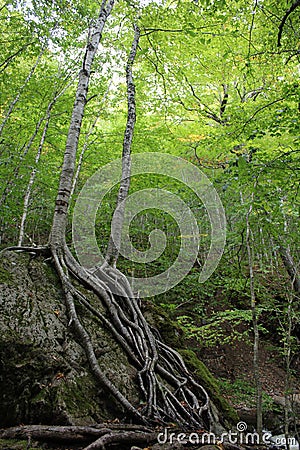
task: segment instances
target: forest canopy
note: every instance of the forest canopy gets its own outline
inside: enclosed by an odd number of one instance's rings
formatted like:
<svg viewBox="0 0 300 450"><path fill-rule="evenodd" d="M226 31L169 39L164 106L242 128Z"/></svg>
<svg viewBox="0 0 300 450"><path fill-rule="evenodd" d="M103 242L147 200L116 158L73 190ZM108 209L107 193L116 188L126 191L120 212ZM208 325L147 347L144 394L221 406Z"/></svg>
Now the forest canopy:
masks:
<svg viewBox="0 0 300 450"><path fill-rule="evenodd" d="M165 190L188 206L198 227L200 240L194 263L185 278L151 299L170 314L188 337L208 348L223 341L231 343L238 339L253 340L258 350L259 333L268 338L275 329L284 356L290 360L297 350L295 335L299 332L299 192L300 98L299 1L291 2L268 0L221 0L113 2L52 0L6 1L0 3L0 74L1 84L0 125L0 229L1 247L14 246L36 248L51 248L53 259L64 289L72 318L72 297L81 296L69 286L68 272L86 284L91 281L75 260L72 218L82 188L98 170L123 157L152 154L153 161L159 161L161 153L193 165L206 176L224 208L227 220L221 220L227 240L217 268L203 284L199 283L199 275L209 255L212 231L210 211L188 184L171 175L173 170L132 175L127 167L128 186L117 183L108 189L95 217L95 238L102 253L108 251L114 274L147 279L169 269L176 259L183 241L189 239L171 213L150 202L132 217L128 235L138 254L151 249L151 233L158 229L164 232L165 250L145 262L114 253L111 241L111 224L117 205L144 189ZM91 287L100 295L109 275L104 270L98 283L92 275ZM130 297L133 292L123 279L120 290L110 293L112 297ZM153 367L158 357L150 332L143 330L150 343ZM157 381L152 379L152 365L147 380L154 392ZM65 162L72 152L75 163L68 168ZM250 324L253 330L240 331L239 324ZM224 335L222 327L226 323L230 329L230 335ZM136 307L134 314L148 330ZM221 297L226 304L222 311L217 304ZM190 304L190 310L181 313L181 305ZM84 334L74 314L75 328ZM259 394L259 372L255 374ZM191 413L194 423L199 425L198 418ZM62 181L69 176L67 189Z"/></svg>

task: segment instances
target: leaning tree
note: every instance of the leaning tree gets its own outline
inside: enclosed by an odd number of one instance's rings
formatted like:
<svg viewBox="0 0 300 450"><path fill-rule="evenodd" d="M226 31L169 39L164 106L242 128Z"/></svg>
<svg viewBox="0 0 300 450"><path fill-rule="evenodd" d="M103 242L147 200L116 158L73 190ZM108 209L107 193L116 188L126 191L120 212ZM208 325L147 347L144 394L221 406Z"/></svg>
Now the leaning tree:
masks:
<svg viewBox="0 0 300 450"><path fill-rule="evenodd" d="M138 294L134 293L125 276L116 268L124 211L124 206L130 183L130 155L136 117L135 98L135 86L132 72L132 68L138 48L140 34L138 16L133 26L133 39L126 66L127 103L128 111L123 143L123 160L122 175L117 202L114 238L110 238L105 262L93 270L87 270L75 259L66 242L66 231L69 208L76 167L76 157L93 64L105 26L114 6L114 0L103 0L98 17L90 26L88 41L80 70L64 155L49 241L46 247L32 248L16 247L20 250L28 250L51 255L62 286L70 327L85 351L91 370L96 379L123 407L138 426L129 430L120 425L108 433L95 434L96 441L87 448L100 448L107 442L125 440L135 443L135 435L140 441L142 432L146 443L152 437L151 429L158 424L176 423L182 429L211 430L217 419L212 410L208 393L192 376L178 352L164 343L153 331L141 312ZM142 409L132 404L108 378L100 368L88 330L84 326L76 309L76 302L79 302L100 320L122 347L137 370L137 381L145 403ZM107 313L105 316L97 310L74 284L74 278L93 292L104 305ZM45 431L44 427L30 428L32 436L42 436ZM53 434L64 432L56 428L52 430Z"/></svg>

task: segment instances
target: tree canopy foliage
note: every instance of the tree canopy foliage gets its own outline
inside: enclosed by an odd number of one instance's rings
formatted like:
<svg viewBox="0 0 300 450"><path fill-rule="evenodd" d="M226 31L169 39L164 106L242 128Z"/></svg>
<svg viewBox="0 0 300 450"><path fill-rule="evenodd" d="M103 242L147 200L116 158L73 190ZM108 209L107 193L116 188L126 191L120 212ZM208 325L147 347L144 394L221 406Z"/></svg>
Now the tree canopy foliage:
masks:
<svg viewBox="0 0 300 450"><path fill-rule="evenodd" d="M135 81L136 123L131 153L161 152L179 156L201 168L215 186L225 207L227 219L227 243L223 257L216 271L204 285L197 284L199 268L204 264L210 243L210 228L205 210L190 191L172 180L152 175L131 178L130 193L143 188L166 186L190 205L200 226L202 238L197 265L176 289L155 299L162 306L174 312L179 305L192 298L198 301L190 316L175 314L185 331L208 345L223 337L216 333L216 323L249 321L250 299L249 265L255 280L254 287L259 317L267 311L276 311L273 322L291 305L290 294L299 295L299 171L300 163L299 2L280 2L273 0L213 0L177 1L167 0L138 2L118 1L110 16L94 62L81 130L77 158L78 170L73 186L66 242L72 243L71 228L72 210L77 196L85 182L97 169L122 156L123 135L127 118L126 63L133 36L133 22L138 24L140 36L133 72ZM48 241L57 189L73 106L78 72L82 69L86 45L99 8L99 2L53 0L3 1L0 8L1 41L0 48L1 103L0 107L1 245L45 245ZM126 274L136 273L145 277L168 267L178 251L179 230L173 218L150 209L134 218L130 232L133 243L140 249L147 247L149 234L153 228L164 228L169 244L158 260L144 265L120 257L118 267ZM104 251L109 241L111 220L116 204L117 187L107 196L98 213L96 233L99 245ZM199 328L199 318L214 294L221 291L230 303L230 308ZM293 328L299 323L299 312L293 302ZM251 259L246 253L251 245ZM282 330L283 343L286 336Z"/></svg>

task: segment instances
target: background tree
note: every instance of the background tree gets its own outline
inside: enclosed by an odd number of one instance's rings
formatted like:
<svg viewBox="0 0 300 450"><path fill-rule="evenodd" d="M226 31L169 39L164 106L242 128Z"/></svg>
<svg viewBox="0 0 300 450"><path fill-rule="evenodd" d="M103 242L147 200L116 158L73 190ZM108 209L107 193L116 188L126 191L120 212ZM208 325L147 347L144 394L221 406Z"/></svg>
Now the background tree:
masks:
<svg viewBox="0 0 300 450"><path fill-rule="evenodd" d="M197 281L199 267L195 267L177 289L153 299L180 320L186 332L200 340L202 346L224 339L222 324L231 324L237 339L239 324L249 324L250 312L248 294L251 282L247 244L251 241L253 276L256 281L253 294L256 298L258 315L269 330L282 328L277 315L265 317L274 307L278 295L283 301L282 315L289 314L286 286L293 282L296 299L299 274L298 194L299 180L299 103L297 32L294 25L298 12L296 2L287 6L270 1L258 2L186 2L175 5L151 3L143 6L139 21L140 37L134 61L135 93L135 112L138 118L132 143L133 115L124 141L124 130L129 116L126 101L129 82L125 78L129 50L132 45L132 26L137 8L118 1L110 14L112 2L104 2L98 20L98 3L46 2L40 0L31 5L18 2L7 3L0 11L3 29L2 54L1 129L1 237L3 246L17 243L20 230L23 243L38 247L35 251L51 252L61 279L73 328L84 344L94 374L139 421L162 418L202 426L214 421L209 410L207 395L186 370L182 359L155 337L140 313L139 300L129 301L134 296L122 272L128 275L133 271L143 277L166 268L178 249L178 229L169 216L163 220L160 212L146 211L145 215L136 217L132 230L132 241L141 249L148 245L148 233L163 223L171 246L154 264L136 264L111 254L119 268L100 267L96 275L83 270L71 252L70 219L77 192L97 168L120 156L122 145L126 152L163 151L182 156L200 167L212 179L222 198L228 218L228 240L223 259L215 274L200 289ZM120 341L138 369L141 389L151 406L141 411L132 406L100 372L87 332L82 326L74 305L74 298L93 311ZM197 265L202 266L209 249L209 224L203 208L192 195L174 182L148 177L145 185L161 187L166 183L192 207L203 232ZM116 187L97 216L97 237L100 246L106 249L110 241L110 225L118 192ZM107 317L100 316L72 284L73 275L91 288L107 306ZM205 306L215 302L221 291L229 306L226 310L206 316ZM248 241L246 221L248 204L242 204L240 193L248 200L251 196L254 178L259 180L248 222ZM175 387L154 404L155 393L163 391L159 376ZM113 295L109 287L113 276L119 280L119 295ZM138 190L143 181L132 178L129 193ZM73 82L79 69L80 73L77 91ZM187 305L187 314L181 314L183 305ZM104 103L99 113L99 102L103 97ZM188 397L188 408L181 407ZM185 387L181 387L181 379L187 380ZM201 414L192 412L195 405ZM123 178L129 180L129 169ZM54 217L51 206L56 203ZM105 32L98 42L105 23ZM168 365L161 364L161 355ZM136 347L141 340L143 349Z"/></svg>

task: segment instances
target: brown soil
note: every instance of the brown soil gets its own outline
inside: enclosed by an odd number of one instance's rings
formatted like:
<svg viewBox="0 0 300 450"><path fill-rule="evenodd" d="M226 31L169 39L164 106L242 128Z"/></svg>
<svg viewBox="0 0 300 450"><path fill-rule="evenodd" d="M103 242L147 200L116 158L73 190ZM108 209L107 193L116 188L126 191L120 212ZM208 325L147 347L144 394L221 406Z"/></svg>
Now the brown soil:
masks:
<svg viewBox="0 0 300 450"><path fill-rule="evenodd" d="M233 383L237 380L242 380L254 387L255 385L253 372L253 350L252 345L244 342L236 342L235 344L229 345L220 345L216 347L201 350L201 358L216 378L228 380ZM266 342L261 342L260 347L260 369L262 388L264 392L270 396L279 407L284 405L284 397L286 373L282 361L282 356ZM249 423L255 424L255 408L235 396L223 394L240 414L241 419L245 420L248 412L249 414ZM297 422L300 422L300 354L293 362L294 375L291 382L291 386L298 416Z"/></svg>

